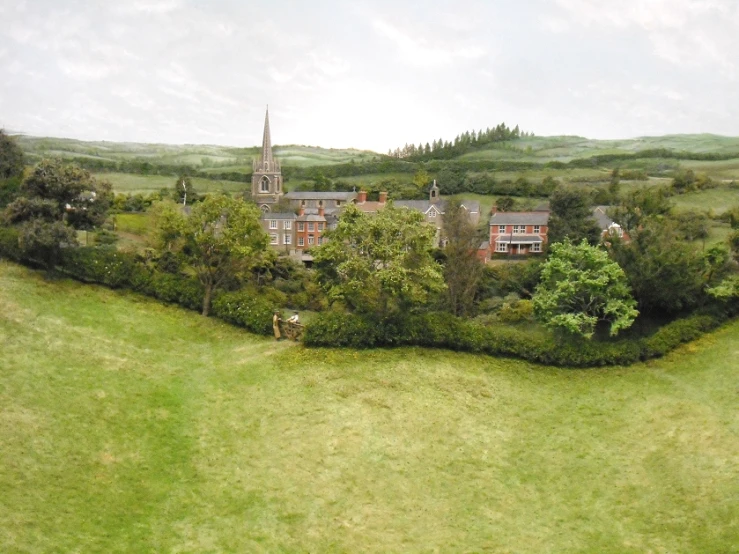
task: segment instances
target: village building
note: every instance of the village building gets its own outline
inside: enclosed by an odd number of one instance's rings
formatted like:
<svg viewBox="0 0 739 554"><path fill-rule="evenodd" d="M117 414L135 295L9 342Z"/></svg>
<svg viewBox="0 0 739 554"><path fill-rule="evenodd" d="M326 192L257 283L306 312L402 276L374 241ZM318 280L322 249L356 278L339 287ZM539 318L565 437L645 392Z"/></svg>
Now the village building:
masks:
<svg viewBox="0 0 739 554"><path fill-rule="evenodd" d="M385 207L389 201L387 191L380 192L378 201L368 201L366 191L329 191L297 191L285 193L280 164L273 156L268 109L265 116L262 146L259 158L254 160L251 188L251 196L262 212L260 223L268 235L271 248L309 264L313 261L309 251L313 247L323 244L325 231L335 227L341 212L349 204L355 204L358 209L366 213L375 213ZM420 211L424 216L425 221L436 228L435 246L444 245L443 220L446 203L441 197L439 188L435 180L429 191L429 200L398 200L394 202L396 206ZM467 212L471 223L477 227L480 217L480 207L477 201L464 201L462 205Z"/></svg>

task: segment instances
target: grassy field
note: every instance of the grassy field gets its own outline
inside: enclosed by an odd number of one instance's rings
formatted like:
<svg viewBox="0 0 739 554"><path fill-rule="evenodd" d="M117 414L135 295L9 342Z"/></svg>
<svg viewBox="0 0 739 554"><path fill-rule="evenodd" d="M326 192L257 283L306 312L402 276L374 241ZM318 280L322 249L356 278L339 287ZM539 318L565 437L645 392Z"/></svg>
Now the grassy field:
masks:
<svg viewBox="0 0 739 554"><path fill-rule="evenodd" d="M97 179L109 181L113 187L114 193L133 194L141 193L146 194L166 189L170 190L174 187L177 177L173 176L129 174L127 173L110 172L93 174ZM250 189L251 184L236 181L214 180L192 177L191 180L196 191L200 193L213 192L235 192Z"/></svg>
<svg viewBox="0 0 739 554"><path fill-rule="evenodd" d="M0 262L0 552L601 552L735 552L739 539L739 435L736 358L739 353L739 322L728 326L662 360L629 368L562 370L499 359L419 349L364 351L311 350L250 335L227 325L133 295L44 277L18 266Z"/></svg>

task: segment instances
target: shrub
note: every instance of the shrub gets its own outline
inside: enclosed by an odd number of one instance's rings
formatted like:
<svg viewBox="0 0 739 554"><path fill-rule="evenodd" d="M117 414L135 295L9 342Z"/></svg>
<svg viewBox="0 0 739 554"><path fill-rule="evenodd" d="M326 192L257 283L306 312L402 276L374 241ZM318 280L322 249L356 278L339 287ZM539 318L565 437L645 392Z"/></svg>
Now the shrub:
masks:
<svg viewBox="0 0 739 554"><path fill-rule="evenodd" d="M15 261L20 261L22 257L22 251L19 245L19 233L14 229L0 226L0 257Z"/></svg>
<svg viewBox="0 0 739 554"><path fill-rule="evenodd" d="M267 335L272 334L272 324L273 306L266 300L247 291L236 291L238 292L222 293L217 296L212 305L212 314L228 322L244 328L256 334Z"/></svg>
<svg viewBox="0 0 739 554"><path fill-rule="evenodd" d="M355 314L332 312L317 315L307 327L304 339L306 346L319 346L365 348L380 346L415 345L521 358L532 362L565 367L587 367L632 364L640 360L661 356L681 343L694 339L721 323L721 317L713 315L696 315L670 323L647 339L627 339L600 341L552 334L542 335L504 325L485 326L475 321L458 318L445 313L430 313L408 316L401 320L373 321Z"/></svg>

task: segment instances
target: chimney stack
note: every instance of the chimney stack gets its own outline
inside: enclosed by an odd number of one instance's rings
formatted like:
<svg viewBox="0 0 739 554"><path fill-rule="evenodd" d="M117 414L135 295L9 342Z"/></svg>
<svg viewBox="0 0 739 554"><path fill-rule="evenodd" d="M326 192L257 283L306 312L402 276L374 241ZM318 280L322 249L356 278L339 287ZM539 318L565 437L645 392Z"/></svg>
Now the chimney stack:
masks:
<svg viewBox="0 0 739 554"><path fill-rule="evenodd" d="M323 206L320 206L318 209L318 214L320 217L324 217L325 215L325 210Z"/></svg>
<svg viewBox="0 0 739 554"><path fill-rule="evenodd" d="M379 194L379 203L383 205L387 202L387 195L388 195L387 191L381 191Z"/></svg>
<svg viewBox="0 0 739 554"><path fill-rule="evenodd" d="M358 199L357 202L361 204L365 203L367 199L367 192L361 189L358 195Z"/></svg>
<svg viewBox="0 0 739 554"><path fill-rule="evenodd" d="M490 210L490 213L491 215L497 213L498 209L496 204L493 204Z"/></svg>
<svg viewBox="0 0 739 554"><path fill-rule="evenodd" d="M298 215L300 216L304 216L305 214L305 210L304 206L300 206Z"/></svg>

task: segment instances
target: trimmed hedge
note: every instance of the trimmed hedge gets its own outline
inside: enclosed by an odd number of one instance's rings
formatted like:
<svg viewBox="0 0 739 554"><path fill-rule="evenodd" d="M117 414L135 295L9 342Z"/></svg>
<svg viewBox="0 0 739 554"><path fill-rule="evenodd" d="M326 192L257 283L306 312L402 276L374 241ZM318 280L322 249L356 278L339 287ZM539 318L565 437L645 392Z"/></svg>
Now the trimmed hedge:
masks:
<svg viewBox="0 0 739 554"><path fill-rule="evenodd" d="M272 334L272 317L273 313L272 306L268 300L255 296L247 291L239 291L219 294L212 304L212 314L223 320L246 329L256 334L267 335Z"/></svg>
<svg viewBox="0 0 739 554"><path fill-rule="evenodd" d="M81 282L102 284L111 288L127 289L193 310L201 311L204 297L204 288L197 279L176 273L163 272L148 266L134 254L118 251L113 247L79 247L63 249L59 270ZM271 303L267 300L242 291L234 293L219 293L214 299L211 314L235 325L243 327L256 334L271 335ZM24 262L21 250L18 246L18 233L13 229L0 226L0 256L19 262Z"/></svg>
<svg viewBox="0 0 739 554"><path fill-rule="evenodd" d="M401 321L376 321L353 314L325 313L316 316L306 328L304 339L307 346L368 348L382 346L413 345L515 357L548 365L575 367L585 367L632 364L638 361L662 356L682 343L690 341L717 327L727 318L724 314L694 315L671 322L649 337L638 339L626 339L605 342L590 340L537 335L506 326L490 327L442 313L432 313L407 317Z"/></svg>

